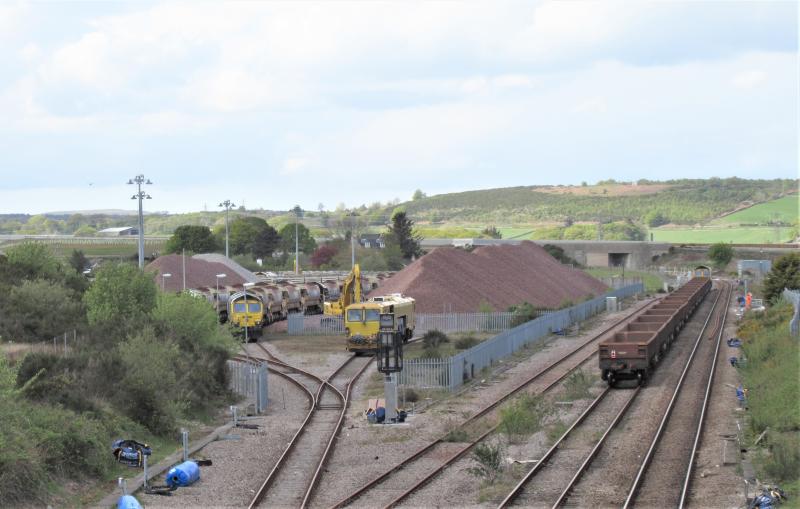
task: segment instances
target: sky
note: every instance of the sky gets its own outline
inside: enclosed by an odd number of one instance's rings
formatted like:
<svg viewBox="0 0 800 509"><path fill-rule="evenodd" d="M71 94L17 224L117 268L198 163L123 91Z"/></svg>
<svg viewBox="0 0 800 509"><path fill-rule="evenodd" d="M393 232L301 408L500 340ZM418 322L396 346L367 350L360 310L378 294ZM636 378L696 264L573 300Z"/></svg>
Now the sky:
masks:
<svg viewBox="0 0 800 509"><path fill-rule="evenodd" d="M404 2L0 2L0 214L99 209L136 209L127 181L140 173L152 181L145 210L173 212L217 210L224 199L251 208L286 210L297 204L308 210L410 199L416 188L430 195L467 190L526 185L578 184L583 181L721 177L798 178L798 6L797 2L695 1L518 2L480 1Z"/></svg>

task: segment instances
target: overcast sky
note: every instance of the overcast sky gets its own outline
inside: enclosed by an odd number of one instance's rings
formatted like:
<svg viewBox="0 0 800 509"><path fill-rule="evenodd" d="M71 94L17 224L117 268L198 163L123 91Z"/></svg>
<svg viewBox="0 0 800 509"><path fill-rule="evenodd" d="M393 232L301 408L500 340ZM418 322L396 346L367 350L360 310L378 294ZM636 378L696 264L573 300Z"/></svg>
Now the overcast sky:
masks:
<svg viewBox="0 0 800 509"><path fill-rule="evenodd" d="M220 3L76 2L0 3L0 213L135 207L127 180L141 172L154 182L145 209L175 212L214 210L224 198L251 208L287 209L296 204L312 209L410 198L417 187L429 194L504 186L690 177L797 178L798 170L798 10L796 2L610 2L262 2Z"/></svg>

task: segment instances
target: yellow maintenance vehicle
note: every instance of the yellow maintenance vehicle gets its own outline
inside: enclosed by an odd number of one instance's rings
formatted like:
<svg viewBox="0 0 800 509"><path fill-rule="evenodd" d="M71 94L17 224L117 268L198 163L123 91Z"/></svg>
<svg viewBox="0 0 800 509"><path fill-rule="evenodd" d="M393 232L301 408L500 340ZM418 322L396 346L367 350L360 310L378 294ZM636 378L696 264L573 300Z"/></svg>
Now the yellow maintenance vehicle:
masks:
<svg viewBox="0 0 800 509"><path fill-rule="evenodd" d="M400 294L392 294L385 296L376 296L364 302L350 304L345 308L344 325L347 338L347 350L357 354L375 352L377 348L377 337L380 326L379 322L381 313L391 313L395 315L395 322L397 330L403 335L404 343L413 337L415 325L415 300L409 297L405 297Z"/></svg>
<svg viewBox="0 0 800 509"><path fill-rule="evenodd" d="M351 272L344 281L339 298L335 301L327 302L324 303L324 314L333 316L342 317L345 308L353 303L359 303L363 300L362 293L361 276L359 264L355 264Z"/></svg>

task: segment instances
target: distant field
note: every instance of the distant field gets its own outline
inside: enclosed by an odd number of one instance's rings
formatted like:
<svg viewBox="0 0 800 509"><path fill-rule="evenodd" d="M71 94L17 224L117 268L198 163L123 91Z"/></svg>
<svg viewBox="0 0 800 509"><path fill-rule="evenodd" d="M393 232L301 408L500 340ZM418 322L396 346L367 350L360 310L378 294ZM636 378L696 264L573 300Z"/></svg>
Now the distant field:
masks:
<svg viewBox="0 0 800 509"><path fill-rule="evenodd" d="M787 224L791 224L797 221L800 208L800 195L796 194L791 196L786 196L769 202L763 203L715 220L711 224L739 224L743 223L748 224L765 224L777 220Z"/></svg>
<svg viewBox="0 0 800 509"><path fill-rule="evenodd" d="M529 239L531 234L535 228L531 227L498 227L503 239Z"/></svg>
<svg viewBox="0 0 800 509"><path fill-rule="evenodd" d="M652 229L648 232L653 234L653 240L659 242L682 243L715 243L719 242L742 243L778 243L791 240L793 229L788 227L779 228L767 227L725 227L709 228L685 229Z"/></svg>
<svg viewBox="0 0 800 509"><path fill-rule="evenodd" d="M112 243L98 239L97 243L90 240L71 241L67 240L49 241L33 241L36 242L42 242L50 248L56 256L62 257L66 257L70 256L73 250L79 250L89 257L130 257L136 255L138 251L138 243L134 240L129 240ZM150 240L145 239L145 243L144 250L146 255L154 253L163 253L166 242L166 239ZM15 243L4 244L6 249Z"/></svg>

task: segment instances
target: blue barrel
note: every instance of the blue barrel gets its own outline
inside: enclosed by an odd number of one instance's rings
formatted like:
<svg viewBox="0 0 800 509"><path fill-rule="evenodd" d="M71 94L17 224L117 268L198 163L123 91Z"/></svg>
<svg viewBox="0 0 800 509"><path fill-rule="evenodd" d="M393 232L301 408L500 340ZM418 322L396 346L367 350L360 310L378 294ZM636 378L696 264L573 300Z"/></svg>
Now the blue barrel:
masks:
<svg viewBox="0 0 800 509"><path fill-rule="evenodd" d="M198 464L192 461L187 461L173 467L167 472L165 480L168 486L179 486L184 487L190 485L199 479L200 475L200 470Z"/></svg>
<svg viewBox="0 0 800 509"><path fill-rule="evenodd" d="M135 497L129 495L122 495L118 500L117 509L142 509L142 507Z"/></svg>

